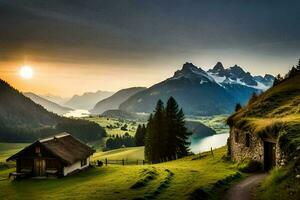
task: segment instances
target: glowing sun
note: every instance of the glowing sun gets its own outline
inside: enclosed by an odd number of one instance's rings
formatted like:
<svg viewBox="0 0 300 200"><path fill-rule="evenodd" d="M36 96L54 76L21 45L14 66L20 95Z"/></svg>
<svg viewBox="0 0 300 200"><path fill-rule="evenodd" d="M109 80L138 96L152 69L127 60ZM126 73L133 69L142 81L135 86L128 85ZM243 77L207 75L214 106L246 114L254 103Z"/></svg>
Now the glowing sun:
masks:
<svg viewBox="0 0 300 200"><path fill-rule="evenodd" d="M19 73L22 78L27 79L31 79L33 76L33 71L32 67L28 66L22 66Z"/></svg>

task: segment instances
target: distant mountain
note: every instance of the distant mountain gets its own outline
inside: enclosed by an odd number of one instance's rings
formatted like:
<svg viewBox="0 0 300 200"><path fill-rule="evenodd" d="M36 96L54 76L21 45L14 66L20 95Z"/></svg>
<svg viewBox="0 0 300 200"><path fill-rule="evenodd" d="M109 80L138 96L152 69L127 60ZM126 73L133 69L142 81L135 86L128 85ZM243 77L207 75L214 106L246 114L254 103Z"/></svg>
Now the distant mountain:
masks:
<svg viewBox="0 0 300 200"><path fill-rule="evenodd" d="M60 132L67 132L84 141L93 141L101 139L106 134L104 129L97 124L84 120L76 120L62 117L48 111L40 105L36 104L32 100L13 88L6 82L0 79L0 142L31 142L39 138L59 133Z"/></svg>
<svg viewBox="0 0 300 200"><path fill-rule="evenodd" d="M114 92L104 91L98 91L94 93L93 92L89 92L85 93L82 95L75 95L63 105L76 109L80 109L89 110L93 108L97 102L98 102L114 94L112 93Z"/></svg>
<svg viewBox="0 0 300 200"><path fill-rule="evenodd" d="M72 110L73 109L61 106L58 104L45 99L33 93L28 92L26 93L22 93L27 97L28 97L33 101L38 104L42 106L47 110L54 113L59 114L57 115L62 115Z"/></svg>
<svg viewBox="0 0 300 200"><path fill-rule="evenodd" d="M213 69L208 70L208 74L212 77L213 77L215 81L225 87L229 84L236 84L245 86L261 90L265 90L269 88L273 83L275 77L271 75L267 74L264 77L260 76L252 76L249 72L245 72L240 66L236 65L232 67L225 69L220 61L213 67Z"/></svg>
<svg viewBox="0 0 300 200"><path fill-rule="evenodd" d="M245 104L253 93L254 92L258 93L263 90L268 88L268 86L261 82L256 81L249 72L245 72L242 68L236 65L225 70L221 62L218 62L215 67L207 72L202 69L197 67L191 63L185 63L182 68L182 69L175 72L173 77L154 85L146 90L137 93L121 104L119 108L130 112L152 112L158 99L165 101L171 96L175 98L186 114L201 115L209 115L229 113L233 110L235 104L239 102L240 103Z"/></svg>
<svg viewBox="0 0 300 200"><path fill-rule="evenodd" d="M133 88L129 88L120 90L111 96L98 102L90 112L93 114L102 114L104 111L118 109L121 103L125 101L131 96L146 89L145 87L131 87Z"/></svg>
<svg viewBox="0 0 300 200"><path fill-rule="evenodd" d="M61 105L62 105L70 99L71 98L66 98L56 95L54 95L49 93L47 94L41 95L37 95L45 99L58 104Z"/></svg>

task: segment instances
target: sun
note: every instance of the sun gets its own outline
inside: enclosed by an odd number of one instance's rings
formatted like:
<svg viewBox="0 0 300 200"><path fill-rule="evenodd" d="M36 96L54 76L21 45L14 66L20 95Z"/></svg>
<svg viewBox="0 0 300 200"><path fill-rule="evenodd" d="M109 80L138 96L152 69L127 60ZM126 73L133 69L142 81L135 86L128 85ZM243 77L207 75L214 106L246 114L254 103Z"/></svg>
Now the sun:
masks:
<svg viewBox="0 0 300 200"><path fill-rule="evenodd" d="M20 72L19 73L22 78L27 79L31 79L33 76L33 70L31 66L23 66L20 68Z"/></svg>

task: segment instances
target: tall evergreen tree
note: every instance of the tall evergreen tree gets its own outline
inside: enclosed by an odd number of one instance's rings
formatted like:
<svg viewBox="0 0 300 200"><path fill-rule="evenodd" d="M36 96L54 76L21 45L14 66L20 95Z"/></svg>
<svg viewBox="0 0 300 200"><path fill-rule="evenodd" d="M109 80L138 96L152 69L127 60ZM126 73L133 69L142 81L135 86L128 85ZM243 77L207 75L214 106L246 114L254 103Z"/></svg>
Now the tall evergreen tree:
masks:
<svg viewBox="0 0 300 200"><path fill-rule="evenodd" d="M242 107L240 103L237 103L235 107L235 112L239 111Z"/></svg>
<svg viewBox="0 0 300 200"><path fill-rule="evenodd" d="M178 150L177 156L180 157L187 156L189 151L188 146L191 144L188 142L188 138L191 134L187 129L185 126L185 117L182 109L181 108L177 114L177 122L179 130L177 137L177 152Z"/></svg>
<svg viewBox="0 0 300 200"><path fill-rule="evenodd" d="M182 157L187 155L189 150L188 148L189 142L187 142L188 138L190 134L185 126L184 115L182 109L180 109L176 101L173 97L170 97L167 103L166 109L164 109L163 103L160 99L158 102L154 114L150 116L147 126L147 131L145 141L145 158L154 163L175 159L178 157Z"/></svg>
<svg viewBox="0 0 300 200"><path fill-rule="evenodd" d="M178 122L177 115L179 111L178 105L174 98L172 97L170 97L167 102L166 110L166 114L167 132L167 143L168 141L167 148L167 153L166 151L167 157L170 161L171 160L176 158L177 148L177 135L180 133L178 133L180 130L178 126Z"/></svg>
<svg viewBox="0 0 300 200"><path fill-rule="evenodd" d="M144 143L146 131L146 129L145 125L141 126L143 125L138 125L138 127L135 134L135 142L136 146L144 146L145 143Z"/></svg>
<svg viewBox="0 0 300 200"><path fill-rule="evenodd" d="M152 155L153 145L153 116L154 115L150 114L147 125L146 129L145 144L145 151L144 149L145 158L146 160L151 161L153 160L153 153Z"/></svg>
<svg viewBox="0 0 300 200"><path fill-rule="evenodd" d="M298 63L296 67L299 72L300 70L300 60L299 58Z"/></svg>
<svg viewBox="0 0 300 200"><path fill-rule="evenodd" d="M165 110L164 105L162 101L160 100L158 100L156 107L155 112L153 116L153 143L154 149L153 147L154 158L153 162L156 163L164 161L166 157L165 158L167 146L167 128Z"/></svg>

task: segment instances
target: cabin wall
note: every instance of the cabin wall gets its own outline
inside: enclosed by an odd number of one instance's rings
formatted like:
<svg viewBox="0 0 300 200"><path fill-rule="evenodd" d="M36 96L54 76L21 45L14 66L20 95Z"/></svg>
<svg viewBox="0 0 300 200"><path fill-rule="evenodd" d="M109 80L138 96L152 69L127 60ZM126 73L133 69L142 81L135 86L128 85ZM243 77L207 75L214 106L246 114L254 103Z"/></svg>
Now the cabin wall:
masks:
<svg viewBox="0 0 300 200"><path fill-rule="evenodd" d="M72 165L64 167L64 171L63 169L64 176L65 176L71 173L76 170L80 170L85 168L89 166L90 162L90 158L88 156L86 164L87 165L81 166L81 161L79 161L75 163Z"/></svg>
<svg viewBox="0 0 300 200"><path fill-rule="evenodd" d="M263 163L264 159L264 145L262 140L259 136L249 133L251 132L246 132L242 130L234 128L231 128L229 140L230 140L231 157L233 161L242 161L246 159L250 159L258 161L262 163ZM246 136L248 134L249 143L249 147L247 147L246 142L247 139Z"/></svg>
<svg viewBox="0 0 300 200"><path fill-rule="evenodd" d="M258 161L264 164L264 141L257 135L252 134L249 132L245 131L235 128L231 128L230 133L229 142L230 140L231 159L234 161L242 161L246 159L250 159ZM286 156L285 155L283 151L282 152L278 143L276 143L275 146L276 150L275 151L275 160L276 166L284 166L287 162ZM246 134L248 134L249 135L250 143L249 147L246 146Z"/></svg>

